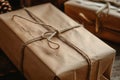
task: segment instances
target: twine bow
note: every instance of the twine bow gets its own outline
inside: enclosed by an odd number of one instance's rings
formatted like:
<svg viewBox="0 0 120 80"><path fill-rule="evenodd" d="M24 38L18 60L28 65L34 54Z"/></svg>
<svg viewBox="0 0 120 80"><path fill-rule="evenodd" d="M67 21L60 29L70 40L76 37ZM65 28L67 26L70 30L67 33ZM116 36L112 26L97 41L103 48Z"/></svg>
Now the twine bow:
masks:
<svg viewBox="0 0 120 80"><path fill-rule="evenodd" d="M61 46L60 45L53 41L52 40L53 37L57 36L59 32L57 31L51 32L49 31L42 34L42 35L33 39L29 40L28 41L24 43L23 47L26 47L27 45L32 43L38 41L45 39L46 39L49 47L53 49L57 49ZM17 23L14 19L16 18L14 17L17 17L23 19L24 19L33 23L36 23L37 25L37 23L23 17L17 15L13 15L12 20L13 20ZM41 25L47 26L49 25L42 24ZM53 46L51 45L55 45L55 47Z"/></svg>
<svg viewBox="0 0 120 80"><path fill-rule="evenodd" d="M50 40L54 37L57 36L58 32L59 31L54 31L56 32L47 32L42 35L43 38L47 39L47 42L50 48L55 49L57 49L61 46L59 44L54 42L55 41ZM54 47L50 44L56 45L56 47Z"/></svg>

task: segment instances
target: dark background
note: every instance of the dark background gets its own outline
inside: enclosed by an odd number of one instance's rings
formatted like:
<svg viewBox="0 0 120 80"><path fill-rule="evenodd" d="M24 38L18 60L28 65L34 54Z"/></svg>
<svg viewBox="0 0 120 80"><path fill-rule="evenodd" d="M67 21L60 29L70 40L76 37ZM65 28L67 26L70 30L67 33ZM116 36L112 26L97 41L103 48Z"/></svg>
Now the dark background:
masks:
<svg viewBox="0 0 120 80"><path fill-rule="evenodd" d="M15 10L21 8L20 4L20 0L8 0L10 4L11 5L13 10Z"/></svg>

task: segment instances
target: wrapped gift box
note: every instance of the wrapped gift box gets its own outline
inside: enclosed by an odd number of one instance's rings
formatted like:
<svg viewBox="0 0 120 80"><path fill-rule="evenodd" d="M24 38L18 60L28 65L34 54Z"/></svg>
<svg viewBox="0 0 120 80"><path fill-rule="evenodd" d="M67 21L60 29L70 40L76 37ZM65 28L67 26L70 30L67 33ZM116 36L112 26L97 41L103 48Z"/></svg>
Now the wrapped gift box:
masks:
<svg viewBox="0 0 120 80"><path fill-rule="evenodd" d="M119 8L118 8L114 6L110 5L110 9L108 13L108 16L107 13L108 9L103 10L100 17L99 16L98 26L99 24L99 29L96 33L96 26L97 20L96 22L97 16L97 11L100 12L98 11L102 9L101 8L105 7L107 5L104 3L94 2L86 0L87 1L81 0L70 0L72 1L67 1L65 4L65 13L75 20L80 23L83 23L87 29L96 35L101 38L115 42L120 43L120 38L117 36L120 36L120 22L119 24L120 19ZM86 17L86 21L85 19Z"/></svg>
<svg viewBox="0 0 120 80"><path fill-rule="evenodd" d="M110 79L112 65L115 55L115 50L96 37L79 24L67 16L52 5L49 3L41 5L40 5L24 9L18 10L5 14L0 15L0 46L1 48L20 71L22 71L28 80L41 80L39 79L46 80L96 80L106 80Z"/></svg>

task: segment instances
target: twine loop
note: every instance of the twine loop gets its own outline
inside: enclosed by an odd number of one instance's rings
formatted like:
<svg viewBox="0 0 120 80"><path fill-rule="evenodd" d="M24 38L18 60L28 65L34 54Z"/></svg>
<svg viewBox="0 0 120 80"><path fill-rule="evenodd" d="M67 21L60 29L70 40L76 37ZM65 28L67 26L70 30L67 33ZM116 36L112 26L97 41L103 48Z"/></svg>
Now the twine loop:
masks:
<svg viewBox="0 0 120 80"><path fill-rule="evenodd" d="M54 31L56 32L46 32L43 34L42 35L43 38L46 39L47 39L48 46L53 49L59 49L60 45L57 43L53 41L52 42L52 38L57 36L58 32L59 31ZM53 46L51 45L55 45L55 47Z"/></svg>
<svg viewBox="0 0 120 80"><path fill-rule="evenodd" d="M44 33L39 37L33 38L35 39L28 40L28 41L24 43L23 47L27 46L27 45L37 41L39 41L43 39L47 39L48 46L53 49L59 49L60 45L57 43L53 41L52 40L53 37L58 37L56 36L60 34L58 30L53 30L55 31L48 31ZM21 16L15 15L13 15L12 20L16 21L15 22L17 21L14 20L16 16L17 17L23 19L24 19L33 23L37 24L37 22L34 22ZM52 27L50 25L46 25L41 23L41 25Z"/></svg>

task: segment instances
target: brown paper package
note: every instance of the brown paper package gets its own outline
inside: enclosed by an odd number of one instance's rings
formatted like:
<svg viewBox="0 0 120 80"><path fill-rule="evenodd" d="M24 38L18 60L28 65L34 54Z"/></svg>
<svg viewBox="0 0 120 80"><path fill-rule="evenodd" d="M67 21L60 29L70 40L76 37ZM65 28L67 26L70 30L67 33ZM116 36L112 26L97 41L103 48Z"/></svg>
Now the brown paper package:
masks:
<svg viewBox="0 0 120 80"><path fill-rule="evenodd" d="M55 29L59 31L79 25L79 27L75 28L72 29L60 34L57 35L60 36L66 40L66 42L69 42L79 49L79 51L76 50L67 43L61 40L57 37L52 37L51 42L50 44L47 38L39 41L34 42L28 45L27 46L24 51L24 60L22 60L23 58L21 51L23 44L24 44L28 41L48 32L49 33L44 27L34 23L35 22L27 12L23 9L0 15L0 45L1 49L5 51L6 54L19 70L21 70L21 61L23 61L23 70L24 74L28 80L80 80L88 80L88 75L87 77L89 66L88 68L88 63L84 57L80 54L86 54L89 58L91 62L91 69L90 73L89 80L110 80L112 66L115 55L115 50L96 37L88 31L80 24L77 23L73 20L61 12L59 10L49 3L45 4L32 7L26 9L36 16L46 24L51 26L55 28ZM56 45L52 43L56 43L60 47L57 49L50 48L56 46ZM14 19L13 20L13 15L24 17L25 19L18 17L14 17Z"/></svg>
<svg viewBox="0 0 120 80"><path fill-rule="evenodd" d="M87 29L94 34L99 37L103 39L105 39L113 42L120 43L120 22L119 24L120 19L119 8L118 8L114 6L110 5L110 9L108 15L106 14L107 10L108 9L104 10L103 11L102 16L98 19L100 19L99 23L100 21L99 26L99 31L97 32L95 31L96 21L97 16L96 12L101 9L101 7L105 6L106 4L94 2L81 0L72 0L65 3L65 13L69 16L75 20L80 23L83 23L84 24L86 29ZM92 22L93 23L88 22L85 20L79 15L80 13L84 14L85 18L86 16L88 20Z"/></svg>

